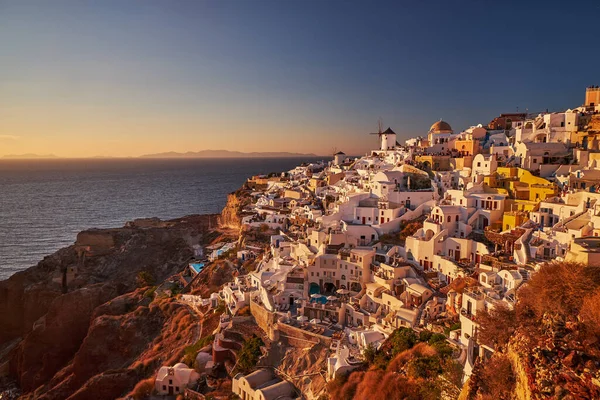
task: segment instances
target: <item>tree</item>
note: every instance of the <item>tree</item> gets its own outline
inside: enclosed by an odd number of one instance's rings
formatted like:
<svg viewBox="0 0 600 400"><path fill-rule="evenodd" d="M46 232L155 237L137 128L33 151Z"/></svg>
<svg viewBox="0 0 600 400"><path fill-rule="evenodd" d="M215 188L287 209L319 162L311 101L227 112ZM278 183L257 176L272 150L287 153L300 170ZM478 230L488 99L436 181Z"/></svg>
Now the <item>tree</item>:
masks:
<svg viewBox="0 0 600 400"><path fill-rule="evenodd" d="M478 311L477 316L480 325L479 332L479 341L482 343L498 350L504 348L515 331L517 326L516 312L510 309L502 303L498 303L492 310L488 311L484 310Z"/></svg>
<svg viewBox="0 0 600 400"><path fill-rule="evenodd" d="M377 353L377 351L373 345L372 343L369 343L363 352L363 356L364 356L367 363L371 364L375 361L375 357Z"/></svg>

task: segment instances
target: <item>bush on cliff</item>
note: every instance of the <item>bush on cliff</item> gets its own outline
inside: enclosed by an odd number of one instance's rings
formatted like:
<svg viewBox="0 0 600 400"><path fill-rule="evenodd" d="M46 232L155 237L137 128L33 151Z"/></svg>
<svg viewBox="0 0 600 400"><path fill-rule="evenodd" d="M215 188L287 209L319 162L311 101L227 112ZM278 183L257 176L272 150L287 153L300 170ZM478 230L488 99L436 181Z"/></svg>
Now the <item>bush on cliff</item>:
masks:
<svg viewBox="0 0 600 400"><path fill-rule="evenodd" d="M479 341L495 348L496 352L491 360L476 367L469 382L472 395L490 399L509 398L512 388L510 384L514 374L508 358L504 353L510 348L516 352L528 377L528 383L533 395L550 396L558 388L562 388L563 392L579 398L600 398L600 389L591 382L598 372L600 360L600 311L597 306L600 299L600 266L588 266L576 263L555 261L545 264L517 293L517 302L514 310L501 306L487 312L478 313L479 331Z"/></svg>
<svg viewBox="0 0 600 400"><path fill-rule="evenodd" d="M134 388L130 394L131 397L136 400L141 400L149 398L153 391L154 391L155 379L156 378L152 377L147 379L141 380Z"/></svg>
<svg viewBox="0 0 600 400"><path fill-rule="evenodd" d="M242 347L237 356L237 364L236 369L244 373L250 372L256 365L262 353L261 352L260 348L265 345L261 338L255 335L252 336L252 337L244 341Z"/></svg>
<svg viewBox="0 0 600 400"><path fill-rule="evenodd" d="M423 331L418 335L409 328L401 328L394 331L377 352L371 347L367 348L364 355L368 363L368 371L355 371L346 376L338 377L327 385L331 400L344 399L366 399L382 400L391 398L412 399L438 399L444 391L447 396L449 388L453 389L452 396L457 395L462 378L462 367L451 358L452 350L447 343L444 335Z"/></svg>
<svg viewBox="0 0 600 400"><path fill-rule="evenodd" d="M184 349L184 356L181 362L191 367L194 367L196 357L199 351L204 347L211 343L214 339L214 335L210 335L199 339L197 342L192 345L188 346Z"/></svg>

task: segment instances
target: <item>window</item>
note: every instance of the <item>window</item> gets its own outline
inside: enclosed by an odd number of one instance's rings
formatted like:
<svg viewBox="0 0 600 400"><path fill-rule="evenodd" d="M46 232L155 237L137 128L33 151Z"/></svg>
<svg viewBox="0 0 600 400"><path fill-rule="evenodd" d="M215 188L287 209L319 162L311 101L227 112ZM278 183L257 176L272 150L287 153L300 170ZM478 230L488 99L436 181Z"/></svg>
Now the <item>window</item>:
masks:
<svg viewBox="0 0 600 400"><path fill-rule="evenodd" d="M314 271L311 271L311 276L314 276Z"/></svg>
<svg viewBox="0 0 600 400"><path fill-rule="evenodd" d="M448 216L447 218L447 222L451 222L451 216Z"/></svg>
<svg viewBox="0 0 600 400"><path fill-rule="evenodd" d="M179 388L178 385L175 389L176 392L179 392Z"/></svg>
<svg viewBox="0 0 600 400"><path fill-rule="evenodd" d="M533 163L537 163L537 159L535 157L533 160Z"/></svg>
<svg viewBox="0 0 600 400"><path fill-rule="evenodd" d="M481 162L478 162L477 165L477 167L481 167Z"/></svg>
<svg viewBox="0 0 600 400"><path fill-rule="evenodd" d="M173 384L172 380L169 380L169 385L172 385Z"/></svg>
<svg viewBox="0 0 600 400"><path fill-rule="evenodd" d="M457 223L459 221L459 217L460 216L456 215L455 220Z"/></svg>
<svg viewBox="0 0 600 400"><path fill-rule="evenodd" d="M163 385L162 387L163 391L164 391L168 390L166 389L166 385Z"/></svg>

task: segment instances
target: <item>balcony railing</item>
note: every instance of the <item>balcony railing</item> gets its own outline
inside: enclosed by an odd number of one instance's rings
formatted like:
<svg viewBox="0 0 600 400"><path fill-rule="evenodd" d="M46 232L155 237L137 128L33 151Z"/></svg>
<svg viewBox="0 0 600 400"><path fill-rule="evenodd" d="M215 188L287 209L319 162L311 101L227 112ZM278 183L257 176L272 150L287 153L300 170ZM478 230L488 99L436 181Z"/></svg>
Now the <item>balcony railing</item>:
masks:
<svg viewBox="0 0 600 400"><path fill-rule="evenodd" d="M476 316L473 314L468 312L468 310L464 308L462 308L461 311L461 315L467 318L472 321L474 321L476 320Z"/></svg>
<svg viewBox="0 0 600 400"><path fill-rule="evenodd" d="M485 294L477 287L473 287L469 288L465 288L464 291L464 295L466 295L476 300L483 300L485 296Z"/></svg>

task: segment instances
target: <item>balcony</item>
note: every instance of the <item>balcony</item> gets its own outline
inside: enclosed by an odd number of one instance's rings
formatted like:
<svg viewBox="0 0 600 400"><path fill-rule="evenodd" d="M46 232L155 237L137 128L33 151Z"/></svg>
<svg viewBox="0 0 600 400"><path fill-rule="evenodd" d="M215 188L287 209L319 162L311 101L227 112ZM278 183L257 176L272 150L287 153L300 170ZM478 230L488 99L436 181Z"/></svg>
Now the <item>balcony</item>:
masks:
<svg viewBox="0 0 600 400"><path fill-rule="evenodd" d="M462 308L461 311L461 316L463 316L474 322L476 321L476 316L473 314L468 312L468 310L464 308Z"/></svg>
<svg viewBox="0 0 600 400"><path fill-rule="evenodd" d="M480 287L468 287L470 288L465 288L463 294L475 300L483 300L485 296L484 292L482 291Z"/></svg>

